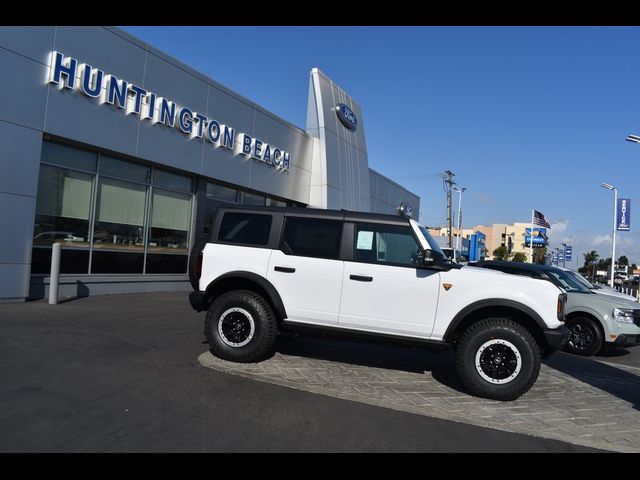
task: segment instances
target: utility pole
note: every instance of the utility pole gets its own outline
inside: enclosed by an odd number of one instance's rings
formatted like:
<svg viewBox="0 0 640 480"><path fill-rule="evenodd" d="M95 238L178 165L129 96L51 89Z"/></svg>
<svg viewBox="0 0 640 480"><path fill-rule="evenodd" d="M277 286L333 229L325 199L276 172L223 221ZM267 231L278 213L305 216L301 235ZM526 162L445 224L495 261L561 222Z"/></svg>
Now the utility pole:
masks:
<svg viewBox="0 0 640 480"><path fill-rule="evenodd" d="M449 170L448 170L443 173L443 178L446 185L447 203L447 212L448 234L448 247L451 248L453 247L452 236L453 218L452 213L453 209L452 202L452 188L455 183L453 180L455 174Z"/></svg>

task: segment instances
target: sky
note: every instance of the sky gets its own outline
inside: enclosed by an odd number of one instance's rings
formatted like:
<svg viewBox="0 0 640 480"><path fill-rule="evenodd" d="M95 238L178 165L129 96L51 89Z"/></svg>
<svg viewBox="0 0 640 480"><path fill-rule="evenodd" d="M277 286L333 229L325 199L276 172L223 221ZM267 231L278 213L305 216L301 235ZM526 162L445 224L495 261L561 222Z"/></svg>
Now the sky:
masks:
<svg viewBox="0 0 640 480"><path fill-rule="evenodd" d="M552 225L549 235L551 250L569 242L574 248L574 268L583 264L583 253L596 249L602 258L612 257L613 193L599 186L604 182L616 186L619 198L631 198L631 232L616 232L616 258L623 254L640 266L640 205L634 199L640 178L640 145L625 141L627 134L640 135L640 27L352 27L344 26L322 27L180 27L126 26L122 29L181 61L301 128L305 128L310 70L317 66L361 105L370 168L397 181L421 198L419 222L432 227L446 225L446 198L440 173L451 169L459 186L467 189L462 195L462 227L531 221L532 208L544 213ZM454 197L454 212L458 212L458 193Z"/></svg>

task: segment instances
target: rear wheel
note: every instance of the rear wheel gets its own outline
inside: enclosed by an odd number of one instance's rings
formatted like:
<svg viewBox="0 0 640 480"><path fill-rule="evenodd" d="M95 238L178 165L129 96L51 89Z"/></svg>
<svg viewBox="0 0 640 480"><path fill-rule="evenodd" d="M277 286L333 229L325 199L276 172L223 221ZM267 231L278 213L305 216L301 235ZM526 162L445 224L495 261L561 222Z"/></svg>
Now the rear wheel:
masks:
<svg viewBox="0 0 640 480"><path fill-rule="evenodd" d="M589 318L585 317L573 317L565 322L570 331L568 341L565 347L565 351L574 354L584 356L589 356L594 354L603 348L603 334L596 322Z"/></svg>
<svg viewBox="0 0 640 480"><path fill-rule="evenodd" d="M247 290L233 290L223 294L212 303L207 313L205 321L205 333L209 342L211 352L217 357L227 360L244 363L253 362L262 358L274 342L277 331L277 322L270 305L257 293Z"/></svg>
<svg viewBox="0 0 640 480"><path fill-rule="evenodd" d="M529 332L519 324L511 320L502 318L488 318L473 324L463 333L456 351L456 367L461 380L471 393L478 396L503 401L514 400L528 391L537 379L540 367L540 350L535 340Z"/></svg>

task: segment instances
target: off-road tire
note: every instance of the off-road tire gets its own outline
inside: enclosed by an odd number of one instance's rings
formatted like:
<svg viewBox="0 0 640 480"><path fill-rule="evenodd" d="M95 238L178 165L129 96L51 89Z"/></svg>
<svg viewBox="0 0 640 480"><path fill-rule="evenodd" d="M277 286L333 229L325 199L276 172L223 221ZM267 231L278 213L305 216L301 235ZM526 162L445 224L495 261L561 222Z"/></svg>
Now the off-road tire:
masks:
<svg viewBox="0 0 640 480"><path fill-rule="evenodd" d="M210 346L210 350L213 355L222 359L242 363L250 363L262 359L273 344L277 331L277 322L274 314L269 304L261 295L249 290L233 290L223 294L213 301L208 310L205 320L204 331ZM244 326L249 326L249 321L253 323L253 332L250 339L245 345L239 346L229 345L230 339L225 337L224 326L228 326L230 315L236 315ZM243 340L242 334L239 340ZM245 315L249 315L251 320Z"/></svg>
<svg viewBox="0 0 640 480"><path fill-rule="evenodd" d="M505 318L487 318L472 324L462 335L456 349L456 368L460 379L466 388L474 395L486 398L503 401L515 400L529 390L537 379L540 368L540 348L528 329L513 321ZM491 368L497 360L508 366L504 372L491 373ZM496 354L492 355L492 350L496 350ZM506 375L503 379L499 375Z"/></svg>
<svg viewBox="0 0 640 480"><path fill-rule="evenodd" d="M193 289L198 291L199 289L200 272L196 272L196 267L198 258L202 253L204 248L210 239L210 235L206 234L201 235L195 240L190 253L189 259L188 270L189 280Z"/></svg>
<svg viewBox="0 0 640 480"><path fill-rule="evenodd" d="M603 348L604 344L604 337L602 331L595 321L587 317L574 317L565 321L565 324L570 331L569 338L564 348L566 352L582 356L589 356L595 354Z"/></svg>

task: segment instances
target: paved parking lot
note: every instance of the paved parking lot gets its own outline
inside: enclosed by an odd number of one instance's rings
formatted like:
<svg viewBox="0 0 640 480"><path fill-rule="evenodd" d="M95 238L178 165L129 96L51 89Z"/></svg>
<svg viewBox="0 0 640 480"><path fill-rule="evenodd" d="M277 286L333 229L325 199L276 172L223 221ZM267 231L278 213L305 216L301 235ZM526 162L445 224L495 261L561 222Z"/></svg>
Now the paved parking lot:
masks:
<svg viewBox="0 0 640 480"><path fill-rule="evenodd" d="M206 351L198 358L202 365L226 372L293 388L429 416L508 431L529 434L589 446L627 452L640 452L640 369L609 362L609 357L582 358L559 352L543 362L538 381L527 394L514 402L500 402L472 397L466 393L455 375L453 352L434 353L426 351L351 341L306 337L282 337L277 340L275 355L257 364L240 364L219 360ZM624 355L610 356L619 363Z"/></svg>
<svg viewBox="0 0 640 480"><path fill-rule="evenodd" d="M0 452L152 451L371 451L564 452L591 451L590 447L607 450L639 451L640 369L615 364L633 365L640 349L630 349L628 354L586 359L560 354L547 361L534 388L517 402L499 403L468 396L457 381L450 352L439 353L358 342L285 336L278 339L274 356L258 364L240 365L215 360L208 352L202 331L203 315L192 312L183 292L94 297L70 300L54 307L42 302L0 305Z"/></svg>

